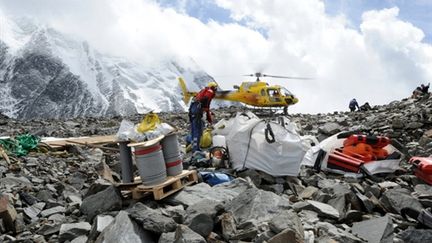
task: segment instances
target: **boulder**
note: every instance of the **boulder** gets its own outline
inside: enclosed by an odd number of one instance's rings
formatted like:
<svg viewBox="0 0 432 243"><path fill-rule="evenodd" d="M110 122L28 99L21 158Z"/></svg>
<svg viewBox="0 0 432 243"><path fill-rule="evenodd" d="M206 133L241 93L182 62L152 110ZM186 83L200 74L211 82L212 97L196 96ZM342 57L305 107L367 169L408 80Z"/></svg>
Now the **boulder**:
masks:
<svg viewBox="0 0 432 243"><path fill-rule="evenodd" d="M134 219L141 224L144 229L158 234L175 231L177 227L177 223L172 219L168 217L163 215L160 211L153 209L141 203L137 203L131 208L127 210L130 217Z"/></svg>
<svg viewBox="0 0 432 243"><path fill-rule="evenodd" d="M80 223L62 224L60 227L59 240L63 242L64 241L71 240L77 237L82 235L86 235L90 230L91 229L91 225L89 223L85 222L78 222Z"/></svg>
<svg viewBox="0 0 432 243"><path fill-rule="evenodd" d="M400 210L405 207L410 207L419 211L424 208L423 207L419 201L410 195L410 192L406 189L400 188L396 188L394 189L389 189L388 191L384 192L380 200L381 203L388 212L400 214Z"/></svg>
<svg viewBox="0 0 432 243"><path fill-rule="evenodd" d="M207 199L215 201L222 203L226 203L234 198L251 186L247 181L241 178L237 178L230 182L219 184L215 186L211 187L205 183L200 183L196 185L187 187L186 186L183 190L171 197L166 200L168 203L176 205L181 204L187 207L192 205L202 200Z"/></svg>
<svg viewBox="0 0 432 243"><path fill-rule="evenodd" d="M406 230L401 233L400 236L404 243L416 243L423 242L421 243L431 242L432 240L432 229L408 229L410 230Z"/></svg>
<svg viewBox="0 0 432 243"><path fill-rule="evenodd" d="M132 220L129 217L127 211L120 211L115 218L113 222L106 227L101 233L97 239L96 243L124 242L146 242L150 243L155 242L152 237L150 233L139 226Z"/></svg>
<svg viewBox="0 0 432 243"><path fill-rule="evenodd" d="M176 230L175 233L175 241L173 242L201 243L206 243L206 240L200 235L196 233L185 225L178 225Z"/></svg>
<svg viewBox="0 0 432 243"><path fill-rule="evenodd" d="M225 211L232 213L235 220L237 224L242 224L246 222L254 222L258 225L273 218L274 216L278 215L281 211L289 209L290 205L288 200L271 192L266 191L255 188L250 188L240 194L225 205Z"/></svg>
<svg viewBox="0 0 432 243"><path fill-rule="evenodd" d="M333 207L331 205L312 200L308 200L305 202L300 202L293 205L293 207L297 210L310 210L318 213L319 216L336 219L338 219L340 216L339 212Z"/></svg>
<svg viewBox="0 0 432 243"><path fill-rule="evenodd" d="M387 214L386 216L354 223L352 227L352 233L366 240L371 243L393 243L393 230L394 232L392 221L390 217Z"/></svg>
<svg viewBox="0 0 432 243"><path fill-rule="evenodd" d="M86 197L82 202L80 209L82 213L87 215L87 219L91 220L95 215L105 212L121 209L122 201L120 193L114 186L110 186L104 190L97 193L93 195Z"/></svg>
<svg viewBox="0 0 432 243"><path fill-rule="evenodd" d="M279 215L275 216L269 223L269 227L276 235L268 241L270 242L304 242L304 230L301 222L299 218L295 212L291 211L282 211Z"/></svg>

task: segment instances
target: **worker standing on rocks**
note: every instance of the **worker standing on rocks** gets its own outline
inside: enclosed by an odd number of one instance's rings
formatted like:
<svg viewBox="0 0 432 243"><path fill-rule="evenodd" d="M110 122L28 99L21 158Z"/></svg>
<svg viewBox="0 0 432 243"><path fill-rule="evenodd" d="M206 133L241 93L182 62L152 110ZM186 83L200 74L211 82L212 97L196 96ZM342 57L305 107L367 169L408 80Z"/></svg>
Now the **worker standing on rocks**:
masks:
<svg viewBox="0 0 432 243"><path fill-rule="evenodd" d="M357 107L358 110L359 108L359 106L355 98L351 100L349 104L349 108L351 112L355 111Z"/></svg>
<svg viewBox="0 0 432 243"><path fill-rule="evenodd" d="M203 113L206 112L206 118L209 124L212 125L212 119L210 109L210 104L212 100L215 96L216 92L218 86L216 82L210 82L206 87L196 94L196 95L193 99L191 104L189 108L189 117L191 125L192 147L192 153L200 150L200 140L203 130L204 126L203 117Z"/></svg>

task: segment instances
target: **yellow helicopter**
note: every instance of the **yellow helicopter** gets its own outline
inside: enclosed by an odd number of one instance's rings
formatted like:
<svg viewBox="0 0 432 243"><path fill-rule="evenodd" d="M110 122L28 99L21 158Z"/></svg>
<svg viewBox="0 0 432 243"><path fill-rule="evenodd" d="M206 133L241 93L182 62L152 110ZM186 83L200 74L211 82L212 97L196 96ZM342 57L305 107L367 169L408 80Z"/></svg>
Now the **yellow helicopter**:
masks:
<svg viewBox="0 0 432 243"><path fill-rule="evenodd" d="M229 101L240 102L250 106L264 108L283 108L284 114L287 114L287 107L296 104L299 100L292 93L282 86L276 85L270 85L264 81L259 80L262 77L281 78L290 79L310 79L308 78L294 77L270 75L259 73L244 75L245 76L257 77L256 82L242 82L240 86L234 84L234 90L221 90L216 91L215 99L227 100ZM182 90L184 103L188 104L191 97L195 96L198 92L191 92L187 90L185 82L180 76L179 78L180 86Z"/></svg>

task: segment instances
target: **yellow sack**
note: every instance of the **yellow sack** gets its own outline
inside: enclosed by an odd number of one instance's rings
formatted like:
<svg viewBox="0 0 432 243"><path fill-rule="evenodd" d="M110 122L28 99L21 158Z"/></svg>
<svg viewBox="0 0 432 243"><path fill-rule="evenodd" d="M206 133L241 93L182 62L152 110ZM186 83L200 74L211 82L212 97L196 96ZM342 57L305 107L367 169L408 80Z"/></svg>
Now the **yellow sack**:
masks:
<svg viewBox="0 0 432 243"><path fill-rule="evenodd" d="M157 125L161 123L159 118L157 114L152 113L148 113L143 119L139 125L138 124L137 131L140 133L142 133L153 130L157 127Z"/></svg>
<svg viewBox="0 0 432 243"><path fill-rule="evenodd" d="M207 148L211 146L212 142L212 138L211 129L207 128L208 129L205 129L201 137L200 142L200 147L203 148Z"/></svg>

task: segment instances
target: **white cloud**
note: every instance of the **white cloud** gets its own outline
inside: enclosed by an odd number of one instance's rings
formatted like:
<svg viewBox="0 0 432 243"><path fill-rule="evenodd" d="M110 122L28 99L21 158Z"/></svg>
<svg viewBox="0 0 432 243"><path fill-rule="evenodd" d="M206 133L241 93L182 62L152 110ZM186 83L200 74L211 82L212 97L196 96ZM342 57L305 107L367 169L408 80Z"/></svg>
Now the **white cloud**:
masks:
<svg viewBox="0 0 432 243"><path fill-rule="evenodd" d="M7 1L0 2L0 7L6 14L32 16L64 32L78 36L102 51L117 55L122 55L146 63L157 62L167 57L182 56L190 56L209 73L216 76L229 75L238 75L218 80L225 89L231 88L233 84L238 84L244 79L239 75L260 71L278 75L301 76L314 76L315 80L269 80L270 82L284 85L300 98L300 102L291 108L293 112L325 112L337 110L347 110L347 103L354 96L360 102L368 101L372 104L380 104L409 96L413 88L420 83L432 79L432 45L421 42L424 36L422 31L411 24L400 20L397 8L378 10L364 13L360 31L350 28L346 16L331 17L325 14L324 2L317 0L262 0L215 0L218 5L229 10L233 19L247 24L241 25L236 23L222 24L212 21L204 23L185 14L185 0L178 5L181 10L160 7L156 2L148 0L81 0L69 1L49 0Z"/></svg>

